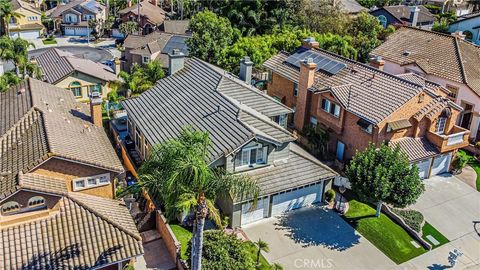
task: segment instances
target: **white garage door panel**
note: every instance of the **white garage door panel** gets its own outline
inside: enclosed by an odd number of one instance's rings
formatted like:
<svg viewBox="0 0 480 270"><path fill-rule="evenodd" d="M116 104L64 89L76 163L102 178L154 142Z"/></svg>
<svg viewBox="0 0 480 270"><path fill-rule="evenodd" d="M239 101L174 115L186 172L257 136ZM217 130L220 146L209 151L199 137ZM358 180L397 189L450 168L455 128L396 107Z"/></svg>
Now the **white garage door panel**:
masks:
<svg viewBox="0 0 480 270"><path fill-rule="evenodd" d="M323 182L315 185L299 189L281 194L275 195L272 202L272 216L284 213L284 212L299 208L310 205L317 202L320 202L322 196L323 190Z"/></svg>
<svg viewBox="0 0 480 270"><path fill-rule="evenodd" d="M40 35L39 31L25 31L20 33L20 37L24 39L36 39L40 37Z"/></svg>
<svg viewBox="0 0 480 270"><path fill-rule="evenodd" d="M432 158L424 160L423 160L417 163L416 164L419 169L419 175L421 179L423 179L428 178L428 174Z"/></svg>
<svg viewBox="0 0 480 270"><path fill-rule="evenodd" d="M447 172L450 162L451 157L451 153L447 153L436 157L434 159L432 168L432 172L431 174L432 176L441 174Z"/></svg>
<svg viewBox="0 0 480 270"><path fill-rule="evenodd" d="M268 200L266 199L259 199L256 206L253 210L252 207L252 203L246 203L242 204L242 209L241 224L242 226L259 220L263 219L265 215L264 214L267 209L268 211Z"/></svg>
<svg viewBox="0 0 480 270"><path fill-rule="evenodd" d="M87 28L76 28L75 31L75 35L80 36L86 36L88 35L88 31Z"/></svg>
<svg viewBox="0 0 480 270"><path fill-rule="evenodd" d="M65 27L65 35L75 35L75 29L70 27Z"/></svg>

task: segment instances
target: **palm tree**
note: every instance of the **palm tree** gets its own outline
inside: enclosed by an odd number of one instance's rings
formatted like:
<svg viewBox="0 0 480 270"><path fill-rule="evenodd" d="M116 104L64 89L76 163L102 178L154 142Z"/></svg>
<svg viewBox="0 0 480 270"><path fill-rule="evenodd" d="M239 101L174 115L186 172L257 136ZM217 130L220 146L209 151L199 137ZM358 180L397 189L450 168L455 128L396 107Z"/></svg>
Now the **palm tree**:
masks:
<svg viewBox="0 0 480 270"><path fill-rule="evenodd" d="M138 95L144 92L150 88L159 80L165 77L165 73L161 64L159 61L151 61L143 67L135 63L131 68L131 74L124 71L120 72L119 76L124 80L125 87L131 90L133 94Z"/></svg>
<svg viewBox="0 0 480 270"><path fill-rule="evenodd" d="M10 35L9 28L8 26L10 21L12 17L14 18L18 18L22 16L22 15L14 11L10 0L0 0L0 18L2 18L1 24L2 22L5 33L5 34L8 38Z"/></svg>
<svg viewBox="0 0 480 270"><path fill-rule="evenodd" d="M22 74L24 77L27 73L27 69L26 69L28 61L28 48L31 47L35 48L35 45L33 43L23 39L19 38L13 40L13 47L12 45L13 52L13 56L12 60L15 66L17 76L20 76L20 69L24 69Z"/></svg>
<svg viewBox="0 0 480 270"><path fill-rule="evenodd" d="M232 174L220 169L214 169L209 166L211 143L207 132L202 132L189 127L183 129L178 137L155 147L153 152L139 170L139 186L153 198L162 201L167 219L176 219L183 214L190 216L194 221L192 241L191 264L191 270L201 270L201 264L204 226L206 218L213 220L218 226L222 226L219 210L215 207L214 202L222 196L231 196L237 198L246 199L245 195L249 194L255 203L258 195L258 187L255 182L245 176Z"/></svg>
<svg viewBox="0 0 480 270"><path fill-rule="evenodd" d="M259 263L261 251L268 252L269 252L269 247L268 243L264 241L259 238L260 239L256 242L254 243L256 244L258 248L256 261L256 265L259 265Z"/></svg>

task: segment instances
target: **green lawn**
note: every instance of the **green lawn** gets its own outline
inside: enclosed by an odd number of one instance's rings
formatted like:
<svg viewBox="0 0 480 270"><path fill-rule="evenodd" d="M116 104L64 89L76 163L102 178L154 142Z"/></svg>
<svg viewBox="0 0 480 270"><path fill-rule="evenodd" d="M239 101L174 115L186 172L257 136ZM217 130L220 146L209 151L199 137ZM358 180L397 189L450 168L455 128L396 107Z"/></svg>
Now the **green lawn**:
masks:
<svg viewBox="0 0 480 270"><path fill-rule="evenodd" d="M422 228L422 238L431 244L432 244L433 249L434 249L440 246L449 242L449 240L443 235L438 231L431 225L427 222L426 221L424 225ZM436 246L425 237L428 235L432 235L440 244Z"/></svg>
<svg viewBox="0 0 480 270"><path fill-rule="evenodd" d="M428 251L422 247L416 249L410 242L414 239L401 227L384 214L382 214L379 218L375 217L375 209L368 205L355 200L349 200L349 209L344 217L348 223L354 227L359 233L367 239L393 261L398 264L402 263L422 254Z"/></svg>
<svg viewBox="0 0 480 270"><path fill-rule="evenodd" d="M474 158L472 154L463 150L459 150L457 154L459 156L466 156L468 159L468 163L475 171L477 175L476 181L476 185L477 191L480 191L480 163Z"/></svg>
<svg viewBox="0 0 480 270"><path fill-rule="evenodd" d="M186 256L186 252L188 244L190 241L192 237L192 232L191 232L185 228L179 225L174 224L170 224L170 226L174 234L177 239L181 244L181 258L183 259L187 259Z"/></svg>
<svg viewBox="0 0 480 270"><path fill-rule="evenodd" d="M55 39L47 38L43 40L42 41L44 45L58 44L57 43L57 41Z"/></svg>
<svg viewBox="0 0 480 270"><path fill-rule="evenodd" d="M258 250L256 245L254 243L250 242L245 242L246 247L251 255L252 258L255 263ZM271 269L270 266L270 265L261 253L260 257L259 264L256 269L259 270L267 270Z"/></svg>

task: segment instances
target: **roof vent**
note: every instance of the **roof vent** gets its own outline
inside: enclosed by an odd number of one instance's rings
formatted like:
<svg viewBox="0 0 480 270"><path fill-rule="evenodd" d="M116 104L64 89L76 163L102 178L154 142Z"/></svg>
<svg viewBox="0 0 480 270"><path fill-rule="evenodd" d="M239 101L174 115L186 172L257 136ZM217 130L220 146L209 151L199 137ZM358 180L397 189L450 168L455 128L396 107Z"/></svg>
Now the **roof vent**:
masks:
<svg viewBox="0 0 480 270"><path fill-rule="evenodd" d="M409 51L404 51L402 55L404 56L408 56L412 53Z"/></svg>

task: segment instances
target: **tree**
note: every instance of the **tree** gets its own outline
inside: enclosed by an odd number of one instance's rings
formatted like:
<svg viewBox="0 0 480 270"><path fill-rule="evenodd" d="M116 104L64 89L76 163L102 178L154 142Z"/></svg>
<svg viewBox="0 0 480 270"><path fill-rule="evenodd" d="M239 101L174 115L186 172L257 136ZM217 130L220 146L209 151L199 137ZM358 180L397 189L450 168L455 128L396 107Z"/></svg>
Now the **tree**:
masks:
<svg viewBox="0 0 480 270"><path fill-rule="evenodd" d="M150 88L159 80L165 77L165 73L163 67L159 61L155 60L148 63L144 66L140 66L140 65L136 63L132 65L130 74L122 70L119 75L124 81L124 84L126 88L131 90L134 95L138 95L144 92Z"/></svg>
<svg viewBox="0 0 480 270"><path fill-rule="evenodd" d="M356 154L346 169L346 174L352 186L352 190L356 192L360 199L364 201L377 204L377 210L376 217L380 216L382 202L391 204L395 207L405 207L415 202L424 190L424 186L420 178L417 166L411 166L406 155L402 152L399 147L392 148L383 143L378 150L375 145L370 143L367 149Z"/></svg>
<svg viewBox="0 0 480 270"><path fill-rule="evenodd" d="M126 21L128 22L121 23L119 26L119 30L125 37L138 31L138 23L134 21Z"/></svg>
<svg viewBox="0 0 480 270"><path fill-rule="evenodd" d="M20 18L22 15L14 11L13 8L11 1L7 0L0 0L0 15L2 26L6 36L8 37L10 36L9 27L9 23L12 17L13 18Z"/></svg>
<svg viewBox="0 0 480 270"><path fill-rule="evenodd" d="M260 259L261 251L268 252L269 252L269 247L268 243L260 239L254 244L256 244L258 248L256 260L256 265L259 265Z"/></svg>
<svg viewBox="0 0 480 270"><path fill-rule="evenodd" d="M323 158L325 158L327 154L327 148L330 136L329 135L329 131L321 128L320 126L315 127L311 125L306 125L302 132L303 134L307 139L311 148L312 148L314 155L319 155Z"/></svg>
<svg viewBox="0 0 480 270"><path fill-rule="evenodd" d="M19 84L21 80L20 79L15 73L11 72L5 72L4 74L0 76L0 92L4 92L10 88L12 86L17 85Z"/></svg>
<svg viewBox="0 0 480 270"><path fill-rule="evenodd" d="M194 56L215 65L221 65L222 59L224 59L225 53L225 49L235 41L237 36L228 19L217 16L214 12L208 11L201 12L195 15L190 22L190 28L192 32L192 37L186 41L189 48L189 52L190 56Z"/></svg>
<svg viewBox="0 0 480 270"><path fill-rule="evenodd" d="M31 63L28 60L28 47L34 47L34 44L25 40L18 38L12 40L7 36L2 36L0 39L0 60L7 61L12 61L15 67L15 72L17 76L23 75L24 76L28 74L27 70L33 71L35 70Z"/></svg>
<svg viewBox="0 0 480 270"><path fill-rule="evenodd" d="M439 21L435 21L433 25L432 26L432 31L449 34L449 24L447 19L443 18L442 17Z"/></svg>
<svg viewBox="0 0 480 270"><path fill-rule="evenodd" d="M381 35L383 39L386 37L385 33L392 30L390 29L385 30L376 17L373 16L366 12L361 12L352 20L347 29L347 33L352 37L352 46L357 49L358 53L358 60L363 62L367 61L370 53L373 49L379 46L382 42L379 38Z"/></svg>
<svg viewBox="0 0 480 270"><path fill-rule="evenodd" d="M88 21L88 25L91 30L92 30L92 34L96 40L104 36L105 32L109 32L114 23L114 17L110 17L105 20L101 19L94 20L96 19L91 19Z"/></svg>
<svg viewBox="0 0 480 270"><path fill-rule="evenodd" d="M233 174L221 169L214 169L210 167L208 161L210 156L211 144L208 133L195 130L191 126L183 129L179 136L160 145L155 146L152 153L142 165L139 171L139 184L151 197L160 199L164 206L167 219L175 219L182 214L186 214L194 220L190 262L192 270L198 270L202 268L202 261L203 231L206 218L212 219L220 228L222 224L219 211L214 204L218 198L229 196L242 199L252 198L255 204L259 192L255 181L244 175ZM209 254L207 251L204 258L208 258ZM222 246L218 242L214 246ZM225 269L238 269L234 267ZM245 197L248 193L250 197Z"/></svg>
<svg viewBox="0 0 480 270"><path fill-rule="evenodd" d="M206 231L204 234L204 251L202 261L203 269L208 270L230 269L241 270L248 270L255 269L255 264L248 251L246 243L243 242L234 235L228 235L221 231ZM192 247L190 242L187 248L187 255L191 255Z"/></svg>
<svg viewBox="0 0 480 270"><path fill-rule="evenodd" d="M320 0L316 1L304 0L300 2L301 7L300 11L301 25L312 31L322 34L328 33L340 35L345 35L347 26L350 22L350 18L342 9L342 5L333 5L331 0Z"/></svg>

